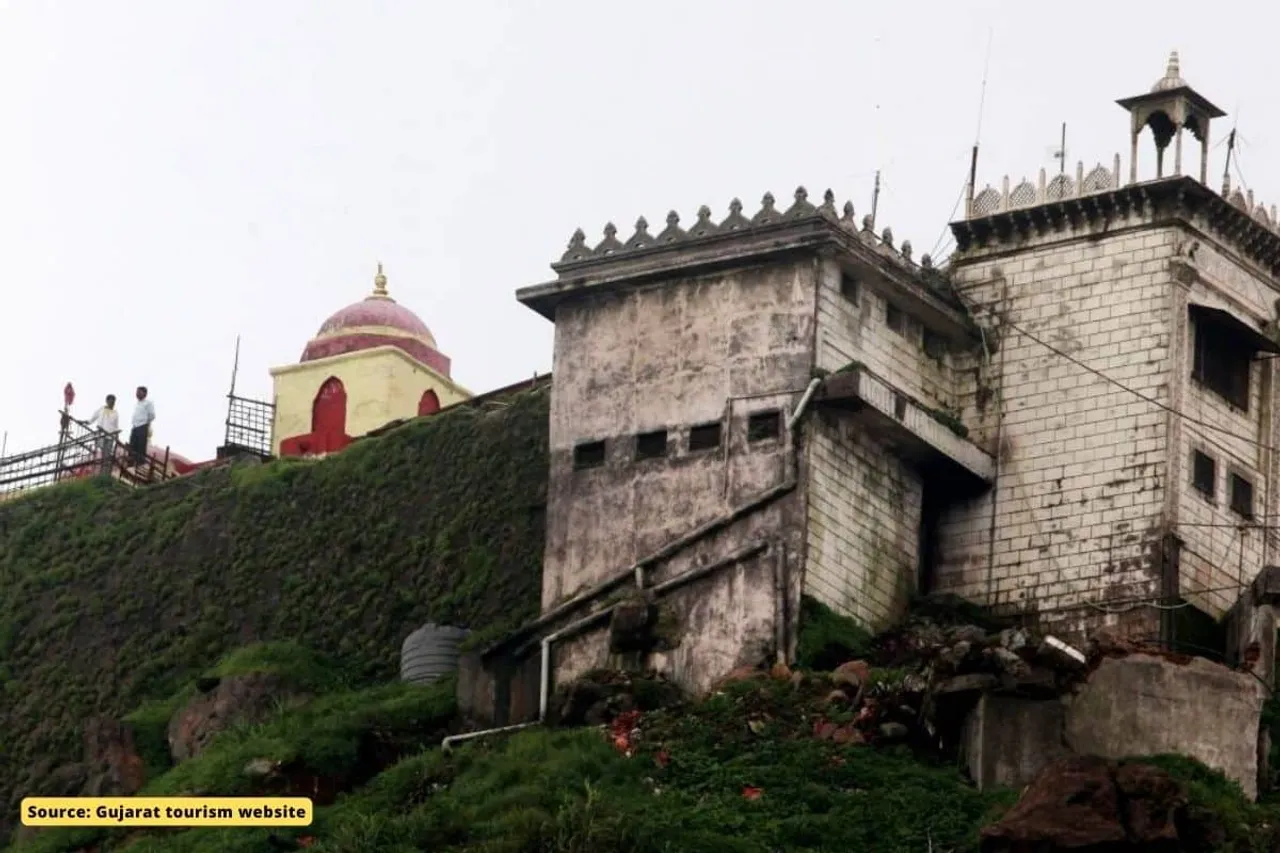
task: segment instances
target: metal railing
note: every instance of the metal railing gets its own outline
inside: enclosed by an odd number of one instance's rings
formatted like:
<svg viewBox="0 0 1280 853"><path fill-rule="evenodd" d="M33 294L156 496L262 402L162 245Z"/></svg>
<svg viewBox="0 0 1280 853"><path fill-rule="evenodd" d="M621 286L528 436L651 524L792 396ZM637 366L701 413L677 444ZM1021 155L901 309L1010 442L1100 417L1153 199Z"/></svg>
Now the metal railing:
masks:
<svg viewBox="0 0 1280 853"><path fill-rule="evenodd" d="M55 444L35 450L0 458L0 500L10 498L19 493L69 480L98 476L110 476L133 486L149 485L176 476L170 469L168 447L161 456L148 452L135 460L127 444L121 442L119 434L110 434L60 412L59 440Z"/></svg>
<svg viewBox="0 0 1280 853"><path fill-rule="evenodd" d="M245 450L266 457L272 455L272 432L275 410L274 404L229 394L224 449Z"/></svg>

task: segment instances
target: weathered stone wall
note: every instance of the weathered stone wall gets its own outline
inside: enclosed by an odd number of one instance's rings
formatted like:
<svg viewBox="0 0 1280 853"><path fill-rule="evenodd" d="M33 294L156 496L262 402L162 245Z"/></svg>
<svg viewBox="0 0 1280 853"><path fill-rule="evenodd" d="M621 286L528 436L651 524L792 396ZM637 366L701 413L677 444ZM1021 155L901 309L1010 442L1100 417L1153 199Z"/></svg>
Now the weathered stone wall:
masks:
<svg viewBox="0 0 1280 853"><path fill-rule="evenodd" d="M957 387L949 353L936 358L928 355L924 347L924 327L918 318L906 315L899 330L892 329L887 322L888 302L867 280L858 280L854 294L842 291L840 267L834 260L825 260L820 269L818 296L818 342L817 365L821 370L836 371L853 362L858 362L905 394L918 400L927 407L951 410L957 405Z"/></svg>
<svg viewBox="0 0 1280 853"><path fill-rule="evenodd" d="M808 523L804 591L838 612L855 619L873 631L883 629L904 612L910 595L916 589L920 551L920 518L923 485L919 474L847 419L828 412L814 412L808 427Z"/></svg>
<svg viewBox="0 0 1280 853"><path fill-rule="evenodd" d="M1063 621L1058 630L1107 619L1090 603L1152 595L1158 591L1160 527L1165 505L1170 414L1078 364L1073 359L1166 406L1170 404L1172 283L1169 265L1176 237L1173 228L1151 228L1139 220L1113 223L1106 236L1080 233L1028 239L1015 250L972 249L954 261L958 288L988 330L999 325L999 314L1064 355L1010 328L1001 335L984 375L963 391L964 418L979 443L1000 454L998 489L944 514L938 582L941 587L1007 611L1039 614L1044 620ZM997 406L1003 411L997 441Z"/></svg>
<svg viewBox="0 0 1280 853"><path fill-rule="evenodd" d="M748 442L747 427L751 414L774 411L784 418L800 399L813 371L816 259L812 256L582 298L562 305L557 312L550 431L550 476L547 547L543 578L543 609L577 594L785 481L793 448L790 436ZM679 617L688 643L667 657L685 686L696 689L725 673L748 650L772 644L775 615L772 564L763 558L706 578L671 595L673 604L689 597ZM649 579L653 584L761 538L785 539L789 576L798 584L803 542L803 506L795 492L656 567ZM607 661L607 645L598 633L565 643L556 651L556 682ZM636 460L636 435L668 429L668 453L662 458ZM722 423L721 445L708 451L689 449L690 428L716 420ZM599 467L574 470L575 445L605 440L607 461ZM798 588L787 597L798 602Z"/></svg>
<svg viewBox="0 0 1280 853"><path fill-rule="evenodd" d="M881 442L839 415L814 413L807 428L809 469L807 550L804 591L831 608L874 629L882 628L903 612L909 595L917 588L920 553L922 476ZM889 304L871 280L855 278L856 288L842 287L841 268L832 258L821 264L818 286L818 368L833 372L855 362L929 409L955 410L957 385L951 352L925 353L923 323L906 313L901 326L893 329L888 322Z"/></svg>
<svg viewBox="0 0 1280 853"><path fill-rule="evenodd" d="M1104 659L1075 696L1068 701L1065 725L1065 742L1074 752L1112 758L1175 753L1193 757L1240 783L1248 797L1256 798L1258 774L1257 736L1267 687L1250 674L1236 672L1199 657L1181 665L1149 655L1135 654L1119 659Z"/></svg>
<svg viewBox="0 0 1280 853"><path fill-rule="evenodd" d="M1186 416L1176 423L1178 453L1170 460L1178 498L1172 520L1183 545L1180 561L1181 594L1212 615L1221 616L1266 563L1268 546L1274 548L1275 531L1237 529L1243 519L1230 510L1228 474L1237 471L1254 483L1256 513L1268 519L1276 514L1276 497L1270 485L1276 475L1264 446L1275 444L1273 403L1274 361L1265 357L1255 362L1251 374L1248 412L1241 411L1191 378L1194 323L1188 319L1188 302L1222 308L1257 329L1274 315L1272 304L1279 293L1268 276L1232 259L1226 249L1212 245L1203 234L1194 235L1197 245L1187 262L1193 275L1177 277L1187 283L1175 289L1175 317L1179 325L1176 381L1180 387L1181 409ZM1212 499L1191 487L1192 453L1198 450L1214 458L1218 470Z"/></svg>

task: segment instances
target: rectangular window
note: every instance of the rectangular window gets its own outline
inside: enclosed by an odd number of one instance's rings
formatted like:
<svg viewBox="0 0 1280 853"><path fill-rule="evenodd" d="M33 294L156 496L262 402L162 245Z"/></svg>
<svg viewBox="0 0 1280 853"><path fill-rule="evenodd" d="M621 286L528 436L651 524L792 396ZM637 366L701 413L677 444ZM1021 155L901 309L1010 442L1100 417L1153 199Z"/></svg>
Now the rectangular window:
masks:
<svg viewBox="0 0 1280 853"><path fill-rule="evenodd" d="M1214 498L1216 489L1216 463L1213 458L1199 451L1193 451L1192 480L1193 487L1211 500Z"/></svg>
<svg viewBox="0 0 1280 853"><path fill-rule="evenodd" d="M891 330L900 334L905 334L906 330L906 319L904 313L896 306L886 302L886 309L885 320L886 324Z"/></svg>
<svg viewBox="0 0 1280 853"><path fill-rule="evenodd" d="M850 302L857 303L859 291L857 280L847 273L842 273L840 287L842 296Z"/></svg>
<svg viewBox="0 0 1280 853"><path fill-rule="evenodd" d="M1233 472L1230 476L1230 505L1233 512L1245 519L1250 519L1254 518L1253 505L1253 484L1245 478Z"/></svg>
<svg viewBox="0 0 1280 853"><path fill-rule="evenodd" d="M721 425L719 421L692 427L690 430L688 447L690 451L697 451L713 449L719 446L721 441Z"/></svg>
<svg viewBox="0 0 1280 853"><path fill-rule="evenodd" d="M904 420L907 410L908 399L900 394L894 392L893 396L895 417L899 420Z"/></svg>
<svg viewBox="0 0 1280 853"><path fill-rule="evenodd" d="M1252 347L1243 343L1222 326L1211 322L1197 321L1194 326L1193 364L1192 378L1240 410L1248 412L1249 407L1250 376L1253 353Z"/></svg>
<svg viewBox="0 0 1280 853"><path fill-rule="evenodd" d="M668 436L666 430L657 430L637 435L635 459L639 460L657 458L665 456L668 448Z"/></svg>
<svg viewBox="0 0 1280 853"><path fill-rule="evenodd" d="M600 467L605 463L605 442L601 440L578 444L574 449L574 468L578 470Z"/></svg>
<svg viewBox="0 0 1280 853"><path fill-rule="evenodd" d="M923 331L923 348L927 356L931 358L940 360L944 358L947 348L946 342L945 338L929 329L925 328Z"/></svg>
<svg viewBox="0 0 1280 853"><path fill-rule="evenodd" d="M750 415L748 421L747 437L749 442L757 442L776 438L781 434L782 424L781 412L777 410L762 412Z"/></svg>

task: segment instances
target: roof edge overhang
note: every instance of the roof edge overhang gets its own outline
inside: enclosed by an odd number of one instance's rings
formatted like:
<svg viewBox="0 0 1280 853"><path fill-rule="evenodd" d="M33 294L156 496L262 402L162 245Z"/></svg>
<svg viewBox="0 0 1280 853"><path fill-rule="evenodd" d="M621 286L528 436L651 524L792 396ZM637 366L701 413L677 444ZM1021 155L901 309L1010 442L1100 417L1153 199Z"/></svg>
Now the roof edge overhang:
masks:
<svg viewBox="0 0 1280 853"><path fill-rule="evenodd" d="M1253 350L1275 354L1280 354L1280 344L1270 337L1226 309L1199 301L1190 301L1188 305L1188 312L1193 320L1206 321L1230 331L1234 335L1247 341Z"/></svg>
<svg viewBox="0 0 1280 853"><path fill-rule="evenodd" d="M1099 237L1114 227L1117 218L1137 214L1146 214L1154 224L1180 222L1213 234L1271 275L1280 278L1280 235L1209 187L1188 176L1176 176L1132 184L1111 190L1004 211L950 223L958 255L981 248L1016 250L1026 238L1073 231L1096 226L1092 236Z"/></svg>
<svg viewBox="0 0 1280 853"><path fill-rule="evenodd" d="M1136 107L1156 104L1183 98L1199 111L1204 113L1210 118L1220 118L1226 116L1225 112L1189 86L1180 86L1172 89L1150 92L1117 100L1116 103L1123 108L1131 111Z"/></svg>
<svg viewBox="0 0 1280 853"><path fill-rule="evenodd" d="M897 251L879 245L869 231L853 232L820 214L796 221L782 221L745 230L711 235L670 246L656 246L619 255L551 265L560 275L556 280L516 290L517 300L554 323L559 305L591 296L622 291L671 278L700 275L808 254L835 257L842 267L871 272L891 286L877 289L892 292L891 301L915 303L907 306L928 313L936 324L958 335L970 335L973 324L957 299L949 300L937 291L945 287L941 273L906 260ZM932 287L926 281L927 276L937 283Z"/></svg>
<svg viewBox="0 0 1280 853"><path fill-rule="evenodd" d="M343 362L370 358L376 356L391 355L404 361L416 369L426 372L442 383L469 397L472 393L449 377L443 375L436 369L420 361L394 344L385 344L378 346L324 357L311 360L270 368L269 373L273 378L294 373L322 368Z"/></svg>

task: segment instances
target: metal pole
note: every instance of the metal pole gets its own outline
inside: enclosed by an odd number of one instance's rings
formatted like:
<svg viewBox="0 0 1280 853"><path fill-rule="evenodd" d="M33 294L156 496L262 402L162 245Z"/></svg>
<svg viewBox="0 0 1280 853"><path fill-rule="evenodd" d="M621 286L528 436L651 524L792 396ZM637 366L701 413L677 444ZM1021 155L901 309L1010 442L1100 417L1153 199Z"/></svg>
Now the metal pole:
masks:
<svg viewBox="0 0 1280 853"><path fill-rule="evenodd" d="M870 220L871 228L874 233L878 204L878 200L880 193L880 171L876 170L873 194L873 198L870 216Z"/></svg>

